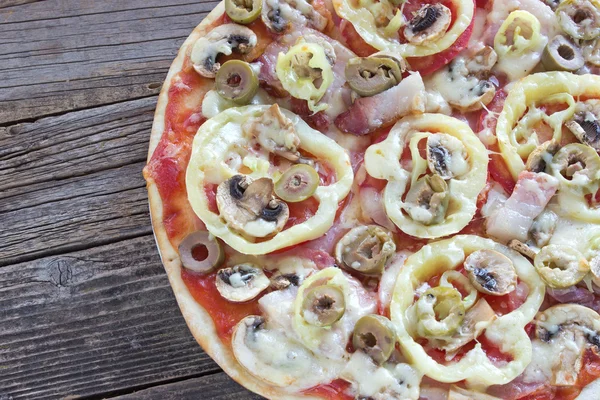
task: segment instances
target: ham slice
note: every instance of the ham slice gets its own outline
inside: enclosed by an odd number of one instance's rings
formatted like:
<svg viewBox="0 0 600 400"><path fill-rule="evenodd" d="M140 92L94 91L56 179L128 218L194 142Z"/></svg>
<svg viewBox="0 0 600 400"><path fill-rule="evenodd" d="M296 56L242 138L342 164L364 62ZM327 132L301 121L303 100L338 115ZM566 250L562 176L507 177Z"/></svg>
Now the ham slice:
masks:
<svg viewBox="0 0 600 400"><path fill-rule="evenodd" d="M514 191L507 201L490 215L486 222L486 230L489 235L494 237L504 243L506 243L513 239L517 239L523 242L527 240L529 231L535 218L540 215L556 192L558 188L559 183L557 179L545 173L536 173L528 171L523 171L519 176Z"/></svg>
<svg viewBox="0 0 600 400"><path fill-rule="evenodd" d="M423 113L425 110L427 94L420 74L416 73L409 76L397 85L385 91L370 97L365 97L357 99L351 107L335 119L335 124L341 131L358 135L364 135L374 131L379 128L393 123L401 117L411 113Z"/></svg>

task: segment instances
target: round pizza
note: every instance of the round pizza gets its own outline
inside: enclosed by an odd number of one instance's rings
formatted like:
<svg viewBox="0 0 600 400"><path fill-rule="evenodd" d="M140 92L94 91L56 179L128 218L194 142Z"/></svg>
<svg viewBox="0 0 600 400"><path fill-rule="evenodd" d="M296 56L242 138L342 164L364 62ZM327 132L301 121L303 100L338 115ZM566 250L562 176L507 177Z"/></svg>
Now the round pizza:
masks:
<svg viewBox="0 0 600 400"><path fill-rule="evenodd" d="M270 399L454 400L469 399L600 399L600 71L600 0L224 0L202 21L183 44L170 69L158 100L145 171L155 236L168 277L189 328L201 346L235 381Z"/></svg>

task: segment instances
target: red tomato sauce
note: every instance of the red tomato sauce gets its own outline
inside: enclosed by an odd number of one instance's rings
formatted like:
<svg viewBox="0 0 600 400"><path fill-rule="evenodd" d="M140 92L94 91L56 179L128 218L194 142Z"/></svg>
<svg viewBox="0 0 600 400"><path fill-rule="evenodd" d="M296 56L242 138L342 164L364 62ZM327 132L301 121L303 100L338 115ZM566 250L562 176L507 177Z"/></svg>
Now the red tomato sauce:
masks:
<svg viewBox="0 0 600 400"><path fill-rule="evenodd" d="M325 399L330 400L354 400L354 396L344 393L350 387L350 383L347 382L341 379L337 379L328 384L322 385L317 386L309 389L303 392L308 395L318 396Z"/></svg>

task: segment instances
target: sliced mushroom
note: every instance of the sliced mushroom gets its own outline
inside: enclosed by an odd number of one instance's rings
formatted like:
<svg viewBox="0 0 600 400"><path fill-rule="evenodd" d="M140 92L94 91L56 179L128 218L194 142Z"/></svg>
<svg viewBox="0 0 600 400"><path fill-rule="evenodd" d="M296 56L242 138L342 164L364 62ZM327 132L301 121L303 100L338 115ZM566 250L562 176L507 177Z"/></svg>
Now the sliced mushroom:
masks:
<svg viewBox="0 0 600 400"><path fill-rule="evenodd" d="M582 144L577 143L573 143L567 145L557 152L552 161L552 167L556 174L559 174L567 180L576 183L584 177L586 178L584 184L588 182L597 179L600 168L600 158L594 149Z"/></svg>
<svg viewBox="0 0 600 400"><path fill-rule="evenodd" d="M222 264L224 257L224 251L219 241L208 232L204 231L197 231L188 235L180 244L178 249L183 266L187 269L200 273L208 273Z"/></svg>
<svg viewBox="0 0 600 400"><path fill-rule="evenodd" d="M590 40L600 36L600 10L591 0L563 0L556 10L556 14L563 31L573 38L576 39Z"/></svg>
<svg viewBox="0 0 600 400"><path fill-rule="evenodd" d="M282 290L287 288L291 286L299 287L301 283L301 279L298 275L294 274L282 274L280 275L276 275L272 277L271 281L271 285L274 289L278 290Z"/></svg>
<svg viewBox="0 0 600 400"><path fill-rule="evenodd" d="M430 135L427 139L427 158L429 169L434 173L438 174L442 179L446 180L461 176L469 171L469 165L467 159L467 152L464 145L459 139L447 134L436 133Z"/></svg>
<svg viewBox="0 0 600 400"><path fill-rule="evenodd" d="M526 257L532 260L535 258L536 253L531 247L524 243L516 239L514 239L509 242L508 243L508 247L516 251Z"/></svg>
<svg viewBox="0 0 600 400"><path fill-rule="evenodd" d="M192 49L190 58L194 68L200 75L209 78L215 78L216 74L220 67L220 63L217 62L218 54L231 55L234 50L242 54L248 53L257 43L257 36L253 31L246 27L241 25L231 23L218 26L197 40Z"/></svg>
<svg viewBox="0 0 600 400"><path fill-rule="evenodd" d="M413 44L420 45L437 41L445 34L450 26L452 16L449 8L441 4L427 4L422 7L408 23L404 30L404 35L407 41Z"/></svg>
<svg viewBox="0 0 600 400"><path fill-rule="evenodd" d="M345 78L351 88L361 96L372 96L382 92L398 84L402 79L402 72L397 62L391 58L365 57L356 57L349 60L345 68Z"/></svg>
<svg viewBox="0 0 600 400"><path fill-rule="evenodd" d="M552 159L557 152L561 148L559 144L555 139L547 141L540 145L535 150L531 152L527 160L526 167L527 170L538 173L541 172L546 172L547 166L551 163Z"/></svg>
<svg viewBox="0 0 600 400"><path fill-rule="evenodd" d="M321 327L330 326L342 318L346 309L346 305L344 293L339 287L332 285L320 285L310 289L306 294L302 304L302 314L304 319L308 324Z"/></svg>
<svg viewBox="0 0 600 400"><path fill-rule="evenodd" d="M545 210L537 217L536 217L529 231L530 236L535 245L541 248L547 245L552 237L557 225L558 220L558 216L553 212L549 210Z"/></svg>
<svg viewBox="0 0 600 400"><path fill-rule="evenodd" d="M584 66L585 62L581 49L575 44L560 34L550 41L547 45L542 56L542 62L546 70L555 71L568 71L573 72L578 70Z"/></svg>
<svg viewBox="0 0 600 400"><path fill-rule="evenodd" d="M473 285L481 292L487 294L497 296L505 295L515 290L517 285L517 276L516 271L512 262L509 258L501 253L494 250L485 249L472 252L466 259L464 263L465 270L468 272L468 276Z"/></svg>
<svg viewBox="0 0 600 400"><path fill-rule="evenodd" d="M391 235L387 230L375 225L367 225L354 228L344 235L338 242L335 249L335 256L338 263L345 268L370 275L381 274L387 261L395 252L396 246Z"/></svg>
<svg viewBox="0 0 600 400"><path fill-rule="evenodd" d="M389 319L383 316L374 314L362 316L358 321L355 326L352 339L353 347L357 350L362 350L372 358L377 364L382 364L389 359L395 348L396 340L395 330Z"/></svg>
<svg viewBox="0 0 600 400"><path fill-rule="evenodd" d="M578 107L584 109L577 113L575 115L572 119L568 121L565 125L575 136L579 141L590 146L596 151L600 151L600 122L598 117L595 113L585 110L585 104Z"/></svg>
<svg viewBox="0 0 600 400"><path fill-rule="evenodd" d="M482 298L472 307L467 311L460 326L454 334L449 338L442 341L439 348L446 351L451 357L462 347L478 337L496 318L496 314L484 298Z"/></svg>
<svg viewBox="0 0 600 400"><path fill-rule="evenodd" d="M258 144L265 149L271 152L287 159L293 162L302 162L303 160L298 150L300 143L300 139L296 132L293 122L283 114L277 103L273 105L259 117L250 120L243 124L242 129L245 134L257 140Z"/></svg>
<svg viewBox="0 0 600 400"><path fill-rule="evenodd" d="M543 342L551 344L556 351L553 358L547 362L552 363L550 384L558 386L572 385L576 383L582 364L584 351L588 348L594 348L597 352L600 345L600 316L590 308L575 304L560 304L549 308L538 314L535 321L537 337Z"/></svg>
<svg viewBox="0 0 600 400"><path fill-rule="evenodd" d="M328 20L313 8L312 3L305 0L263 0L263 4L261 16L262 20L270 31L280 34L286 31L291 26L293 21L298 21L305 18L311 26L319 31L323 31L327 26Z"/></svg>
<svg viewBox="0 0 600 400"><path fill-rule="evenodd" d="M416 181L407 194L405 202L405 209L412 219L426 225L434 225L442 222L445 218L450 198L447 184L439 175L423 176Z"/></svg>
<svg viewBox="0 0 600 400"><path fill-rule="evenodd" d="M219 270L216 277L216 287L222 297L232 302L243 302L251 300L257 296L270 285L270 281L259 267L255 265L246 263L237 265L233 267Z"/></svg>
<svg viewBox="0 0 600 400"><path fill-rule="evenodd" d="M561 0L544 0L544 3L550 7L554 12L558 6L561 2Z"/></svg>
<svg viewBox="0 0 600 400"><path fill-rule="evenodd" d="M573 286L580 282L587 274L590 270L590 265L579 251L569 246L550 244L541 249L534 259L534 266L540 276L550 287L560 289Z"/></svg>
<svg viewBox="0 0 600 400"><path fill-rule="evenodd" d="M286 203L273 196L273 181L268 178L261 178L253 181L250 177L242 175L236 175L218 186L216 198L219 213L232 229L253 237L265 237L276 233L282 230L289 217L289 209Z"/></svg>
<svg viewBox="0 0 600 400"><path fill-rule="evenodd" d="M489 104L494 97L496 92L496 88L490 79L491 75L491 70L496 63L498 58L496 53L493 48L489 46L485 46L474 52L468 53L457 57L447 66L433 75L428 86L442 95L451 106L464 113L478 110Z"/></svg>

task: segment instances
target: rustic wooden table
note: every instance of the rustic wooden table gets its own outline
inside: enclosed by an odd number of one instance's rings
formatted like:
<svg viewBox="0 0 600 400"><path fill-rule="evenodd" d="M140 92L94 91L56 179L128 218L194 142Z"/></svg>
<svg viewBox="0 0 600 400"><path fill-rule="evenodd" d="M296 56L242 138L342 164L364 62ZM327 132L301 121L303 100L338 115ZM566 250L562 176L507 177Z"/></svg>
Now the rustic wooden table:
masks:
<svg viewBox="0 0 600 400"><path fill-rule="evenodd" d="M162 81L182 41L218 2L209 0L0 0L0 400L49 398L188 399L258 399L228 378L194 341L181 316L155 248L149 217L145 184L141 173L145 162L153 112Z"/></svg>

